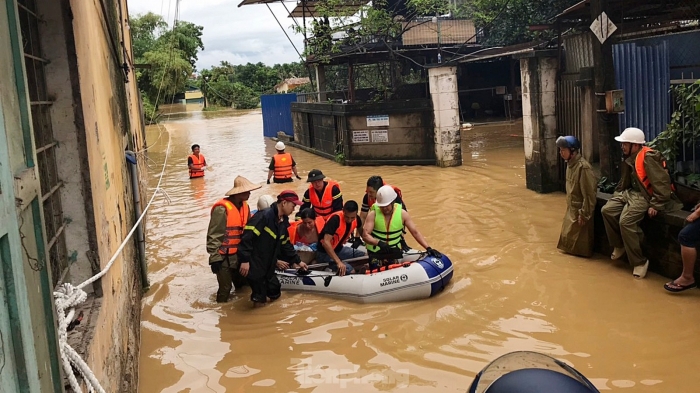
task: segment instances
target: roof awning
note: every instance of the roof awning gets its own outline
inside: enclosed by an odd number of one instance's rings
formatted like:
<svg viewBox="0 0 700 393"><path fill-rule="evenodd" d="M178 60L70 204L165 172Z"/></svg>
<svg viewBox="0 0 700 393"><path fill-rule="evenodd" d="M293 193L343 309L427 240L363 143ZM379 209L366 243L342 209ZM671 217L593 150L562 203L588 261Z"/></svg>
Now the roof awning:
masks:
<svg viewBox="0 0 700 393"><path fill-rule="evenodd" d="M370 0L348 0L340 4L334 5L334 15L341 16L351 16L357 13L361 7L367 4ZM293 18L304 17L319 17L316 7L316 1L310 0L311 1L298 2L296 7L291 12L288 16ZM248 1L255 1L253 0L245 0Z"/></svg>
<svg viewBox="0 0 700 393"><path fill-rule="evenodd" d="M281 2L284 0L244 0L237 6L240 7L246 5L260 4L264 4L277 2Z"/></svg>
<svg viewBox="0 0 700 393"><path fill-rule="evenodd" d="M547 41L539 40L531 42L503 47L489 48L478 51L471 54L467 54L460 57L457 61L461 63L466 63L482 61L507 56L520 55L533 52L541 45Z"/></svg>

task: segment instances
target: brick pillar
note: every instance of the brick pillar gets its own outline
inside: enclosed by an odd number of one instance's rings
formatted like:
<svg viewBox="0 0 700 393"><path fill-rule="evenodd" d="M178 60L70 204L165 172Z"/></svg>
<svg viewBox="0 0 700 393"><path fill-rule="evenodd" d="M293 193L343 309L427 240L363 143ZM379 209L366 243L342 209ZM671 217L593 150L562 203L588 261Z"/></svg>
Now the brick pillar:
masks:
<svg viewBox="0 0 700 393"><path fill-rule="evenodd" d="M325 102L327 98L326 89L326 80L325 69L323 65L318 65L318 63L315 67L316 81L316 85L318 93L318 102L321 103Z"/></svg>
<svg viewBox="0 0 700 393"><path fill-rule="evenodd" d="M526 164L526 184L528 189L542 193L546 193L560 190L558 178L558 150L555 143L557 135L556 100L556 79L558 64L556 57L538 54L533 57L522 58L521 61L524 145Z"/></svg>
<svg viewBox="0 0 700 393"><path fill-rule="evenodd" d="M457 85L456 67L439 67L429 69L429 86L433 105L435 124L435 142L436 164L441 167L460 166L462 162L459 105Z"/></svg>

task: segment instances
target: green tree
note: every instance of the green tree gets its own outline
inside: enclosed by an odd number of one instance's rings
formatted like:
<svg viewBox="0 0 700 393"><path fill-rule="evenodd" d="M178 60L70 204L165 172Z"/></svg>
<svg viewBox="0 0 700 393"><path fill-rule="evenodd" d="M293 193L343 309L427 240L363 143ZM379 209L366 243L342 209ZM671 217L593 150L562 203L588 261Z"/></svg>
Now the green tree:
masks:
<svg viewBox="0 0 700 393"><path fill-rule="evenodd" d="M137 63L148 64L151 68L141 69L136 72L139 88L155 107L178 93L184 91L188 79L194 71L198 52L204 48L201 38L204 28L185 21L179 21L172 29L168 29L167 23L158 15L151 13L143 15L137 15L130 19L134 56Z"/></svg>
<svg viewBox="0 0 700 393"><path fill-rule="evenodd" d="M543 34L552 34L552 32L537 33L529 31L529 25L546 23L559 12L578 2L578 0L471 0L461 5L457 11L457 16L472 19L478 29L483 29L484 39L481 44L491 46L503 46L526 42L530 41Z"/></svg>

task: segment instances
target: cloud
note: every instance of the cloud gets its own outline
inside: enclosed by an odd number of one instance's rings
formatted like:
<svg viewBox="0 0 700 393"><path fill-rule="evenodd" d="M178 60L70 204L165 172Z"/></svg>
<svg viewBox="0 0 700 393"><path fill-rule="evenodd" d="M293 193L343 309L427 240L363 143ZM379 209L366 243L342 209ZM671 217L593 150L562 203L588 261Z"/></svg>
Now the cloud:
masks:
<svg viewBox="0 0 700 393"><path fill-rule="evenodd" d="M200 52L198 56L197 68L201 70L218 64L222 61L228 61L234 64L256 63L260 62L269 65L299 61L298 55L271 13L264 4L238 7L241 0L181 0L180 4L179 19L191 22L204 27L202 39L206 50ZM130 14L133 15L151 12L162 15L171 25L174 17L176 0L131 0L128 5ZM288 12L281 3L272 3L270 7L299 51L303 51L303 36L296 34L290 28L294 23L293 19L287 17ZM293 9L287 4L288 10Z"/></svg>

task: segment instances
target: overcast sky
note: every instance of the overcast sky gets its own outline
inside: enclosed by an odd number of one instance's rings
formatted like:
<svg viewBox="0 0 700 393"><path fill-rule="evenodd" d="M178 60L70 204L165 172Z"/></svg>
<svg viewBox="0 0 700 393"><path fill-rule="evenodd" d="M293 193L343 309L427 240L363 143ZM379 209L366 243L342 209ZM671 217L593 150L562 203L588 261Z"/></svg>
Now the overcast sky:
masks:
<svg viewBox="0 0 700 393"><path fill-rule="evenodd" d="M254 63L261 62L270 65L299 61L298 55L271 13L264 4L248 5L238 8L238 4L243 0L180 0L180 20L188 21L204 27L202 39L206 50L199 52L197 66L198 70L206 69L224 60L236 64ZM130 15L151 12L161 15L172 25L175 8L175 0L128 0L128 4ZM269 5L299 51L303 51L303 37L293 32L290 27L294 23L292 18L287 18L287 12L282 4L276 3ZM293 2L285 4L291 12L295 5Z"/></svg>

